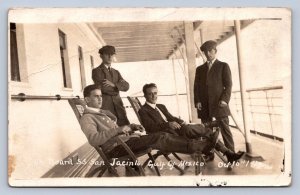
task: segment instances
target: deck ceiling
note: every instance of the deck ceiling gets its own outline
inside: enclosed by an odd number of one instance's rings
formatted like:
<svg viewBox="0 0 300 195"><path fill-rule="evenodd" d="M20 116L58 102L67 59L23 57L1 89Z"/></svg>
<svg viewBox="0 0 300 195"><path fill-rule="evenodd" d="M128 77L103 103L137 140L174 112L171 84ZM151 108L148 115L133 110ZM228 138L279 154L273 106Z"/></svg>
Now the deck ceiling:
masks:
<svg viewBox="0 0 300 195"><path fill-rule="evenodd" d="M168 59L169 56L184 43L184 21L179 21L177 22L127 22L93 23L92 26L98 34L97 36L102 38L106 44L115 46L116 50L116 58L117 62L125 62L148 61L163 60ZM234 32L234 21L195 21L194 24L195 45L200 46L200 30L201 28L203 41L210 40L214 40L219 43L231 36ZM250 21L242 21L242 27L248 24ZM195 55L198 51L195 48Z"/></svg>

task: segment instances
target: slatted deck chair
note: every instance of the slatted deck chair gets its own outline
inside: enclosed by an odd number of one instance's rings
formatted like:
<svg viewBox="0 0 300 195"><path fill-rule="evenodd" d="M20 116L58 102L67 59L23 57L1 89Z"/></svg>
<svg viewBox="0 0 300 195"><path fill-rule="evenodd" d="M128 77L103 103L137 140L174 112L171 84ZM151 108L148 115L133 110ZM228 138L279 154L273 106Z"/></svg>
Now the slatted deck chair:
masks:
<svg viewBox="0 0 300 195"><path fill-rule="evenodd" d="M204 154L197 152L192 155L195 161L197 162L195 168L195 174L198 175L202 172L204 168L203 164L207 163L206 162L204 156ZM137 97L132 97L128 96L127 98L129 101L135 112L140 123L142 124L142 122L138 112L142 105ZM172 161L169 156L169 154L166 154L160 151L158 151L154 156L153 154L154 159L158 158L158 156L163 155L168 161ZM212 152L213 152L224 162L226 162L226 160L220 152L213 149ZM184 174L185 170L184 170L179 167L175 165L174 167L178 170L179 170L181 174ZM182 160L176 153L172 153L173 156L180 161L182 161ZM214 128L218 128L220 127L216 127ZM188 165L187 167L184 168L188 168Z"/></svg>
<svg viewBox="0 0 300 195"><path fill-rule="evenodd" d="M171 154L178 160L181 161L183 161L177 154L173 152L173 153L164 153L160 151L157 152L157 153L153 155L154 159L158 158L160 156L164 156L167 160L168 161L175 165L174 166L180 173L182 176L185 172L185 170L181 168L174 163L172 163L172 159L168 156ZM128 96L127 98L131 105L141 125L142 123L140 116L138 112L142 106L138 98L136 97L132 97ZM148 161L144 162L147 163L147 162ZM187 168L186 166L185 168Z"/></svg>
<svg viewBox="0 0 300 195"><path fill-rule="evenodd" d="M91 177L97 174L98 172L98 177L102 177L106 170L107 171L113 176L114 176L118 177L119 175L117 171L115 166L112 166L111 161L112 163L112 158L109 158L105 153L101 147L102 146L96 146L98 147L94 147L102 159L104 163L104 166L100 166L95 168L95 169L90 170L86 175L86 177ZM114 138L117 144L123 146L123 148L127 151L128 155L116 158L115 162L119 161L122 162L139 162L137 158L147 154L149 158L148 157L148 161L155 162L155 160L151 153L152 149L153 148L148 148L145 150L137 152L134 153L125 142L121 140L118 136L114 137ZM76 98L72 99L69 99L68 101L74 112L78 121L80 121L80 119L83 113L85 105L86 105L84 101L80 99ZM141 165L141 163L136 163L138 164L136 168L135 169L131 168L133 167L125 166L126 172L127 170L129 174L133 176L145 176L145 174L144 169L146 165ZM155 170L157 175L160 176L159 170L156 168ZM116 165L117 163L113 163Z"/></svg>

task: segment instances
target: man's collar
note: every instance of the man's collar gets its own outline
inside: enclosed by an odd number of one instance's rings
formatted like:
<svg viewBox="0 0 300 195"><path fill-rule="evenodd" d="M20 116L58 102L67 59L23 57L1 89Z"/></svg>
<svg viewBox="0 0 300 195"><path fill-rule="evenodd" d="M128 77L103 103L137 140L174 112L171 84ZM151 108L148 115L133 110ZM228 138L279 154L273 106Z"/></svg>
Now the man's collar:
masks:
<svg viewBox="0 0 300 195"><path fill-rule="evenodd" d="M156 104L149 103L147 100L146 103L147 104L154 109L156 108Z"/></svg>
<svg viewBox="0 0 300 195"><path fill-rule="evenodd" d="M84 114L93 114L109 117L111 120L116 121L117 121L117 117L109 111L108 110L104 110L100 108L95 108L86 106L84 110Z"/></svg>
<svg viewBox="0 0 300 195"><path fill-rule="evenodd" d="M108 70L110 66L111 68L111 65L104 64L104 65Z"/></svg>
<svg viewBox="0 0 300 195"><path fill-rule="evenodd" d="M99 108L95 108L86 106L86 108L87 110L99 113L101 109Z"/></svg>
<svg viewBox="0 0 300 195"><path fill-rule="evenodd" d="M212 63L213 65L216 60L216 58L215 58L211 61ZM207 65L208 63L210 61L207 61Z"/></svg>

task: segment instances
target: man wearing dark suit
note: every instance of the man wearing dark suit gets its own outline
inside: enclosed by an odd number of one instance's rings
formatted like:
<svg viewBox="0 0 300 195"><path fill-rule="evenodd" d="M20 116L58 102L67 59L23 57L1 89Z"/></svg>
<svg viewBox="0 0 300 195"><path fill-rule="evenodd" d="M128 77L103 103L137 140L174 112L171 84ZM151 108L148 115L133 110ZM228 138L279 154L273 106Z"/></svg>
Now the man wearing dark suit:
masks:
<svg viewBox="0 0 300 195"><path fill-rule="evenodd" d="M107 45L98 50L102 61L101 65L96 68L92 70L92 78L95 84L99 85L101 87L102 95L103 100L102 109L108 110L114 114L117 118L117 123L119 126L128 125L129 123L123 103L119 93L119 91L127 91L129 88L129 83L123 79L119 71L111 67L112 58L115 53L115 47Z"/></svg>
<svg viewBox="0 0 300 195"><path fill-rule="evenodd" d="M165 132L175 134L181 137L184 137L188 139L193 139L203 137L209 137L213 132L211 129L207 128L200 124L196 125L188 125L182 120L176 117L169 113L166 107L162 104L156 104L157 100L157 91L158 93L157 86L153 83L144 85L143 89L144 97L146 98L146 102L139 111L140 119L141 117L142 124L145 128L147 133L150 134L160 132ZM229 162L237 161L244 153L235 153L229 149L225 147L222 142L218 141L216 144L215 148L219 151L226 155Z"/></svg>
<svg viewBox="0 0 300 195"><path fill-rule="evenodd" d="M234 143L231 131L229 127L229 118L230 112L228 104L230 100L232 85L231 71L227 63L219 61L216 57L217 49L216 50L217 43L211 40L204 43L200 48L204 53L207 59L207 61L201 66L197 67L196 72L194 86L194 99L195 107L197 108L198 116L202 121L203 123L207 123L211 122L213 117L215 117L221 128L221 132L224 142L225 146L234 152Z"/></svg>

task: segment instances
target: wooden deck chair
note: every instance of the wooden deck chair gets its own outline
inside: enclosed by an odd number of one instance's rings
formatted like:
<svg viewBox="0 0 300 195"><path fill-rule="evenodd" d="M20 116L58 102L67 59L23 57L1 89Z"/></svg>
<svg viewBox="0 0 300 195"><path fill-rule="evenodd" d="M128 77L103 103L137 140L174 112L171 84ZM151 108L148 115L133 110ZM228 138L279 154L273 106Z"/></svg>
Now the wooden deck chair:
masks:
<svg viewBox="0 0 300 195"><path fill-rule="evenodd" d="M168 160L166 161L168 161L175 165L174 166L180 173L182 175L184 174L185 170L181 168L174 163L172 163L172 161L170 157L168 156L171 154L178 160L181 161L183 161L177 154L173 152L173 153L164 153L160 151L157 152L157 153L153 155L154 159L155 159L162 155L163 156ZM128 96L127 98L131 105L141 125L142 125L142 122L140 116L138 112L142 106L138 98L136 97L132 97ZM148 161L144 162L147 163L147 162Z"/></svg>
<svg viewBox="0 0 300 195"><path fill-rule="evenodd" d="M203 167L203 163L206 164L204 156L202 153L194 153L193 156L194 160L197 162L195 168L195 173L196 175L200 174L203 170L204 166ZM142 124L142 122L138 112L142 105L137 97L131 97L129 96L127 97L135 112L140 123ZM155 160L158 156L163 155L168 161L172 161L169 156L169 154L161 153L163 152L159 151L154 155L153 156ZM220 152L213 149L212 152L214 152L223 162L227 162L226 160ZM178 170L179 170L181 174L184 174L184 170L179 167L176 167L176 164L174 167ZM180 161L182 161L182 160L176 153L172 153L173 156ZM219 128L218 126L217 128Z"/></svg>
<svg viewBox="0 0 300 195"><path fill-rule="evenodd" d="M128 155L120 157L117 158L116 161L124 162L140 162L136 159L139 157L147 154L149 158L148 157L148 161L150 161L154 164L155 160L151 153L152 149L153 148L148 148L145 150L139 152L135 152L135 153L130 149L128 145L117 136L113 138L117 144L123 146L126 151L127 151ZM86 177L91 177L97 174L99 172L98 177L100 177L108 170L111 175L118 177L119 175L114 165L113 167L111 163L113 158L109 158L102 149L101 146L96 146L98 147L94 147L102 159L104 163L104 166L96 167L95 169L91 170L87 173ZM69 99L68 101L74 112L78 121L80 121L80 119L83 113L84 109L86 105L84 101L80 99L76 98L72 99ZM138 163L138 164L135 170L131 167L127 166L125 166L126 172L127 170L129 174L133 176L145 176L145 174L144 169L146 165L141 165L141 163ZM156 167L155 171L158 176L160 176L160 174L158 168ZM118 163L113 163L116 164Z"/></svg>

